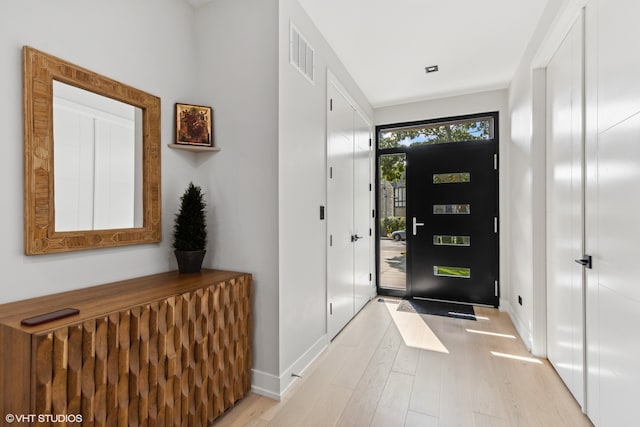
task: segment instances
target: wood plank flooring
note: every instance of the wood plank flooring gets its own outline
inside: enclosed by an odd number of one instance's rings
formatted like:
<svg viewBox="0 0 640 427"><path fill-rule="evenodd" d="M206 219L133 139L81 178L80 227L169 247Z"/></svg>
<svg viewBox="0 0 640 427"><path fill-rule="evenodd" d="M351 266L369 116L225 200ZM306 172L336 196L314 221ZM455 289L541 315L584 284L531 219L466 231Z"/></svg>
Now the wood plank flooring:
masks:
<svg viewBox="0 0 640 427"><path fill-rule="evenodd" d="M398 301L385 297L383 302L373 299L335 339L324 353L305 371L289 393L279 402L251 393L215 423L215 427L379 426L434 427L517 427L592 426L548 362L531 356L519 338L507 314L494 309L476 307L477 321L401 312L396 311Z"/></svg>

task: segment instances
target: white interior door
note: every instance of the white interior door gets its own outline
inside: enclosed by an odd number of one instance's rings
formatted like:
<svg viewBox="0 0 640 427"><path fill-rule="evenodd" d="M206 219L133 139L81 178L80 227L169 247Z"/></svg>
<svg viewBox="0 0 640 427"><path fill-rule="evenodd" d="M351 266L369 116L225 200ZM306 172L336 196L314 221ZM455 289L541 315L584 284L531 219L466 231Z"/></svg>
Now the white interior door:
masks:
<svg viewBox="0 0 640 427"><path fill-rule="evenodd" d="M584 292L583 267L574 261L582 257L584 245L584 202L583 171L584 146L583 117L583 86L583 25L581 17L567 36L547 67L547 157L548 161L547 238L547 344L548 358L578 402L584 407L585 396L584 343Z"/></svg>
<svg viewBox="0 0 640 427"><path fill-rule="evenodd" d="M373 284L371 280L372 250L372 168L371 127L368 122L356 109L343 88L329 77L328 89L327 133L328 137L327 152L328 181L327 188L327 221L328 237L327 272L328 328L329 338L333 339L349 321L369 300L373 295Z"/></svg>
<svg viewBox="0 0 640 427"><path fill-rule="evenodd" d="M638 215L640 208L640 56L629 53L637 50L640 31L637 19L640 14L640 1L599 0L590 2L587 7L587 26L589 37L587 41L587 111L588 115L587 154L587 195L586 212L587 250L593 257L593 269L587 270L587 329L588 399L587 412L596 426L625 426L638 425L638 385L640 381L640 339L638 328L640 321L640 287L638 283L638 261L640 234Z"/></svg>
<svg viewBox="0 0 640 427"><path fill-rule="evenodd" d="M351 237L355 235L353 226L354 210L354 122L353 109L341 93L332 84L328 84L329 108L327 115L327 133L328 137L327 154L328 179L327 188L327 226L329 238L327 260L328 331L329 338L335 337L354 315L354 243Z"/></svg>
<svg viewBox="0 0 640 427"><path fill-rule="evenodd" d="M356 313L368 302L372 294L372 282L371 255L372 237L371 220L372 216L371 197L372 189L371 156L371 129L369 123L355 110L354 115L354 232L357 237L354 243L354 309Z"/></svg>

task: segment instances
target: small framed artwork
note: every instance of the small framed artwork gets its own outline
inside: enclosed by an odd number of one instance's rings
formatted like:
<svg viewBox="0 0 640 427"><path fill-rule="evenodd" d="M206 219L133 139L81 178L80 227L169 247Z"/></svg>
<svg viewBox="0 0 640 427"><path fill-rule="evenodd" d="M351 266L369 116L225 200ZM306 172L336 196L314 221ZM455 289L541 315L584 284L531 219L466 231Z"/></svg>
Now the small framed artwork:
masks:
<svg viewBox="0 0 640 427"><path fill-rule="evenodd" d="M210 107L176 103L176 144L203 146L210 147L214 147L213 136L213 125L212 108Z"/></svg>

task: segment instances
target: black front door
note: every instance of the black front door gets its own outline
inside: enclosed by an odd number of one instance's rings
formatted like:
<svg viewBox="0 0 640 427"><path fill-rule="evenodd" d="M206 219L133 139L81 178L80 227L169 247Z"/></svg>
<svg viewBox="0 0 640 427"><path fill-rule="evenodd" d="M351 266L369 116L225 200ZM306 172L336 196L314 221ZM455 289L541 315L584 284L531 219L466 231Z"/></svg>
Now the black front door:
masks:
<svg viewBox="0 0 640 427"><path fill-rule="evenodd" d="M421 298L498 306L497 267L498 248L497 221L498 212L496 154L496 139L428 145L413 147L407 151L406 181L407 185L407 274L408 294L414 298Z"/></svg>

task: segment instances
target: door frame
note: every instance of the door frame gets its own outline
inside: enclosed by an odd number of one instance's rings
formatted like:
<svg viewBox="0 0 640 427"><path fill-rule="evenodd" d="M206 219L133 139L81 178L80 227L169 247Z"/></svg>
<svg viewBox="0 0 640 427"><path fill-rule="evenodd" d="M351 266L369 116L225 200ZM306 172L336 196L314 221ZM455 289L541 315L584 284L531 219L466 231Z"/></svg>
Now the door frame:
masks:
<svg viewBox="0 0 640 427"><path fill-rule="evenodd" d="M406 271L407 278L405 290L386 288L380 287L380 219L378 210L380 201L378 192L380 181L380 167L379 160L382 155L402 154L406 156L410 148L406 147L399 147L384 149L379 149L379 137L381 130L388 129L417 126L487 117L492 117L494 123L493 127L497 164L496 190L497 194L496 203L496 210L498 218L498 233L496 253L496 276L498 292L497 296L499 303L502 299L500 282L502 267L502 257L501 244L502 240L501 225L501 204L502 196L500 158L500 111L493 110L482 113L441 117L437 118L379 125L375 126L375 180L375 219L374 223L375 233L375 282L378 295L406 298L412 296L408 285L410 272Z"/></svg>

